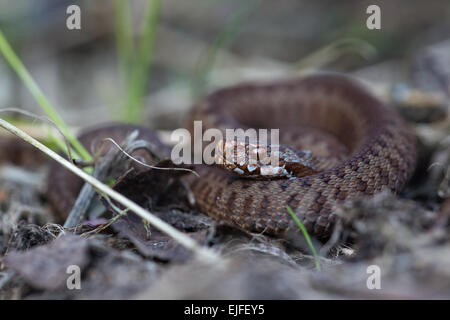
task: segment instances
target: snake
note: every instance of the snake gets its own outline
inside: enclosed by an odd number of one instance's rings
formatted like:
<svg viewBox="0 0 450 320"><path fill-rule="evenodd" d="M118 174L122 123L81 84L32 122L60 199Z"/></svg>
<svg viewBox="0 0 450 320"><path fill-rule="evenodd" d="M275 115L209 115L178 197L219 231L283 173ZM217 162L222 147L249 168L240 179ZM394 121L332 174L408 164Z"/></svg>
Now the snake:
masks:
<svg viewBox="0 0 450 320"><path fill-rule="evenodd" d="M257 178L243 176L219 166L202 164L194 166L199 176L188 175L184 178L193 194L199 210L214 219L247 231L266 234L270 236L289 238L299 232L298 224L288 211L288 206L308 232L319 239L328 239L338 219L337 208L343 202L361 197L369 197L384 190L400 193L414 172L417 154L416 141L407 124L395 110L371 94L368 88L352 77L337 73L317 73L306 76L268 81L253 81L219 89L200 99L191 109L186 119L186 128L194 135L194 121L202 121L202 132L214 128L224 131L229 128L279 129L280 144L287 146L297 154L312 154L316 161L315 168L302 175ZM64 216L70 211L81 185L77 178L63 168L56 165L50 171L49 199L55 209ZM153 130L140 126L120 124L109 124L88 129L79 137L84 146L91 146L93 141L107 137L120 141L132 130L139 129L139 138L151 140L162 148L168 148L158 138Z"/></svg>

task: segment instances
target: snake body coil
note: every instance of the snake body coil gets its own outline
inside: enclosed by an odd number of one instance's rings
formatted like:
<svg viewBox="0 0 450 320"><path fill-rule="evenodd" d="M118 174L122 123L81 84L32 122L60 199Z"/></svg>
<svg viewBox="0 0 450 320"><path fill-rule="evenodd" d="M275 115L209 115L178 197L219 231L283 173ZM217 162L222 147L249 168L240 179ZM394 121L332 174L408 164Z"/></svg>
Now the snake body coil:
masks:
<svg viewBox="0 0 450 320"><path fill-rule="evenodd" d="M197 168L201 178L187 177L200 209L210 216L247 230L279 236L283 236L298 228L286 209L288 204L310 232L320 238L328 237L336 220L334 206L340 202L364 195L371 195L384 189L399 192L413 173L416 159L415 140L400 117L348 77L334 74L308 76L301 79L281 81L270 84L245 84L216 91L194 106L187 123L187 128L193 131L193 120L202 120L203 129L214 128L279 128L281 143L304 150L308 150L324 159L318 172L308 176L285 179L253 180L239 177L219 167L202 165ZM99 131L93 131L90 135L98 135ZM62 185L55 189L61 193Z"/></svg>

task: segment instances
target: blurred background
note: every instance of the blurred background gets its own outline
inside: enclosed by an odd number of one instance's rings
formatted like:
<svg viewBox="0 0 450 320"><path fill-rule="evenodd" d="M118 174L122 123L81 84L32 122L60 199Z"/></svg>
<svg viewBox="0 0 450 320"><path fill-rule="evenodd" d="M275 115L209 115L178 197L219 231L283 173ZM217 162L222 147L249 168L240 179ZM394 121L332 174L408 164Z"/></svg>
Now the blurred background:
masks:
<svg viewBox="0 0 450 320"><path fill-rule="evenodd" d="M379 84L382 91L394 83L407 82L434 90L448 87L448 78L432 81L426 77L429 68L418 77L417 72L435 51L449 51L450 27L450 2L446 0L371 1L359 0L336 1L268 0L134 0L130 1L112 0L59 1L0 0L0 29L56 110L70 126L77 127L110 120L138 122L160 129L180 128L185 113L198 97L215 88L250 79L271 79L309 70L319 69L343 71ZM0 108L16 107L42 114L38 105L0 53ZM369 30L366 26L366 7L375 3L381 7L381 30ZM81 30L70 30L66 27L67 7L76 3L81 9ZM438 71L450 66L448 54L443 61L438 59Z"/></svg>
<svg viewBox="0 0 450 320"><path fill-rule="evenodd" d="M100 243L78 250L79 242L73 251L83 257L83 290L52 291L56 282L46 275L56 269L46 267L54 260L50 254L31 255L32 263L17 262L12 268L19 273L34 269L30 277L17 288L14 273L5 274L4 264L0 263L0 298L127 298L139 292L145 298L243 298L247 299L344 298L450 298L450 107L450 0L444 0L276 0L14 0L0 0L0 109L16 108L44 116L42 106L55 109L70 128L67 132L110 120L140 123L157 129L167 138L169 130L182 127L185 115L194 102L212 90L245 81L269 80L322 70L343 72L359 79L379 97L401 111L418 140L418 163L414 177L399 197L386 194L349 204L336 211L348 218L332 241L342 238L336 248L325 245L319 251L324 273L314 273L315 258L307 251L287 250L282 242L259 235L254 237L218 227L214 240L202 227L198 232L227 258L236 259L234 263L200 266L194 261L177 265L182 254L171 238L145 234L145 246L122 234L111 237L110 231L95 236ZM43 155L27 144L4 138L7 130L0 130L0 259L15 249L22 250L48 242L62 229L53 227L54 211L48 206L47 171L52 170ZM52 147L55 139L37 122L27 122L8 113L0 115ZM376 264L383 270L382 291L367 291L367 266ZM381 8L381 30L369 30L366 25L368 6L376 4ZM81 10L81 30L68 30L66 8L76 4ZM150 184L151 202L162 193L176 193L158 178ZM176 227L209 224L192 220L171 220ZM177 204L170 203L170 213L178 212ZM129 249L141 251L131 259ZM67 261L58 256L55 260L61 265ZM65 150L64 142L59 143L60 150Z"/></svg>

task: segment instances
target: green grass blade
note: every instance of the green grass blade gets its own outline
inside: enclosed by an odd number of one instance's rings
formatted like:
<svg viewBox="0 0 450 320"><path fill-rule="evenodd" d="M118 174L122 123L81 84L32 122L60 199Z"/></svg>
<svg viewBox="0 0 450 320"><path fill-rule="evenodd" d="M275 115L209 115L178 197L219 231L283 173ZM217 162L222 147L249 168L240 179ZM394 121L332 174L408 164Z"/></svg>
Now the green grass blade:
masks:
<svg viewBox="0 0 450 320"><path fill-rule="evenodd" d="M360 39L350 38L342 38L344 39L339 39L319 49L303 58L294 64L294 69L298 70L309 69L318 69L322 67L341 56L344 54L351 53L357 54L368 60L376 56L377 52L375 47L366 41Z"/></svg>
<svg viewBox="0 0 450 320"><path fill-rule="evenodd" d="M262 0L248 0L244 2L235 13L233 13L229 20L211 45L205 53L199 60L199 62L196 67L196 77L193 82L193 87L192 89L194 97L201 95L204 91L207 77L213 67L217 54L219 50L229 45L235 38L250 15L261 1Z"/></svg>
<svg viewBox="0 0 450 320"><path fill-rule="evenodd" d="M34 98L51 120L57 125L78 154L84 159L88 161L92 159L90 154L72 134L65 123L54 109L26 68L15 53L0 29L0 51L16 73L21 79Z"/></svg>
<svg viewBox="0 0 450 320"><path fill-rule="evenodd" d="M131 17L129 5L129 1L125 0L114 0L114 7L115 35L117 52L119 76L120 78L122 88L125 88L125 92L130 79L129 68L133 59L133 54L134 50L133 46L132 31Z"/></svg>
<svg viewBox="0 0 450 320"><path fill-rule="evenodd" d="M127 105L124 109L124 120L127 122L139 122L142 118L143 100L149 77L151 62L152 61L157 28L158 24L161 4L161 0L151 0L148 4L145 13L141 32L141 36L137 53L136 58L131 67L131 74L130 85L128 88L128 94Z"/></svg>
<svg viewBox="0 0 450 320"><path fill-rule="evenodd" d="M286 208L289 213L292 217L302 232L309 246L314 258L316 270L320 272L321 268L319 258L317 253L313 245L310 237L306 229L290 207L286 205Z"/></svg>

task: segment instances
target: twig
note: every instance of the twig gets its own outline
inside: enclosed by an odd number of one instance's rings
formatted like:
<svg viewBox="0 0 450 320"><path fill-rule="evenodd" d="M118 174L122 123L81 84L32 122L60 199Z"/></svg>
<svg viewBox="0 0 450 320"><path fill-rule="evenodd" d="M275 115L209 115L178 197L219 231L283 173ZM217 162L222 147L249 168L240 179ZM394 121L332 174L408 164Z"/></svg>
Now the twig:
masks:
<svg viewBox="0 0 450 320"><path fill-rule="evenodd" d="M14 277L15 273L14 271L11 271L7 272L0 272L0 290L2 290L5 285Z"/></svg>
<svg viewBox="0 0 450 320"><path fill-rule="evenodd" d="M48 122L58 132L64 142L65 146L65 151L60 140L53 136L49 130L49 133L51 138L58 144L59 148L65 152L69 159L73 159L74 157L72 155L70 142L67 140L63 132L59 127L51 118L43 116L40 116L28 111L17 108L1 108L0 112L13 112L21 114L29 117L35 120L39 120L43 122Z"/></svg>
<svg viewBox="0 0 450 320"><path fill-rule="evenodd" d="M325 46L303 58L299 61L295 63L294 68L295 70L314 69L318 69L345 53L353 52L362 56L363 58L368 59L376 55L376 49L366 41L355 38L344 38L335 41L330 44Z"/></svg>
<svg viewBox="0 0 450 320"><path fill-rule="evenodd" d="M52 158L100 191L106 194L113 199L120 203L125 207L129 209L142 218L146 220L156 228L171 237L185 247L195 252L199 258L212 263L217 262L219 257L216 253L209 249L201 246L193 239L174 228L116 191L110 188L74 165L47 147L16 127L1 118L0 119L0 126L14 134L32 145Z"/></svg>
<svg viewBox="0 0 450 320"><path fill-rule="evenodd" d="M446 173L444 173L444 177L438 188L438 194L441 198L445 198L450 197L450 165L447 169Z"/></svg>
<svg viewBox="0 0 450 320"><path fill-rule="evenodd" d="M90 205L96 193L95 189L88 183L85 183L82 188L77 198L75 203L70 212L69 215L64 224L64 228L71 228L80 224L85 218ZM113 175L113 171L118 172L122 172L128 163L128 159L121 153L111 149L97 164L95 167L92 176L103 182ZM135 150L141 147L140 141L134 141L138 134L138 131L133 131L125 140L123 143L125 148L131 151Z"/></svg>
<svg viewBox="0 0 450 320"><path fill-rule="evenodd" d="M126 215L129 210L127 209L124 210L116 215L110 219L105 223L99 226L93 230L80 234L82 235L80 236L86 238L90 236L98 233L104 230L110 226L112 224L118 220L122 217Z"/></svg>
<svg viewBox="0 0 450 320"><path fill-rule="evenodd" d="M199 174L195 171L191 169L185 168L172 168L160 167L149 165L137 159L130 155L130 151L126 152L128 151L125 150L111 138L106 138L105 141L109 141L117 148L126 156L135 162L143 166L148 168L157 170L176 171L185 171L191 173L192 173L199 178ZM153 150L147 146L144 148L150 152ZM148 144L147 142L143 141L143 144ZM131 152L134 151L133 149Z"/></svg>
<svg viewBox="0 0 450 320"><path fill-rule="evenodd" d="M97 164L92 175L97 179L103 182L116 173L119 173L125 171L130 159L140 164L140 165L154 169L165 170L186 171L194 173L198 178L198 174L194 170L183 168L164 168L147 165L129 154L139 149L144 149L153 154L154 154L152 148L149 148L151 144L144 140L136 140L139 131L135 130L122 142L123 148L111 138L107 138L101 142L100 150L104 142L109 141L119 150L112 149L104 156L103 156L101 161L96 161ZM69 228L74 227L82 222L86 217L90 205L95 194L95 191L90 184L85 183L81 190L73 207L63 227Z"/></svg>

